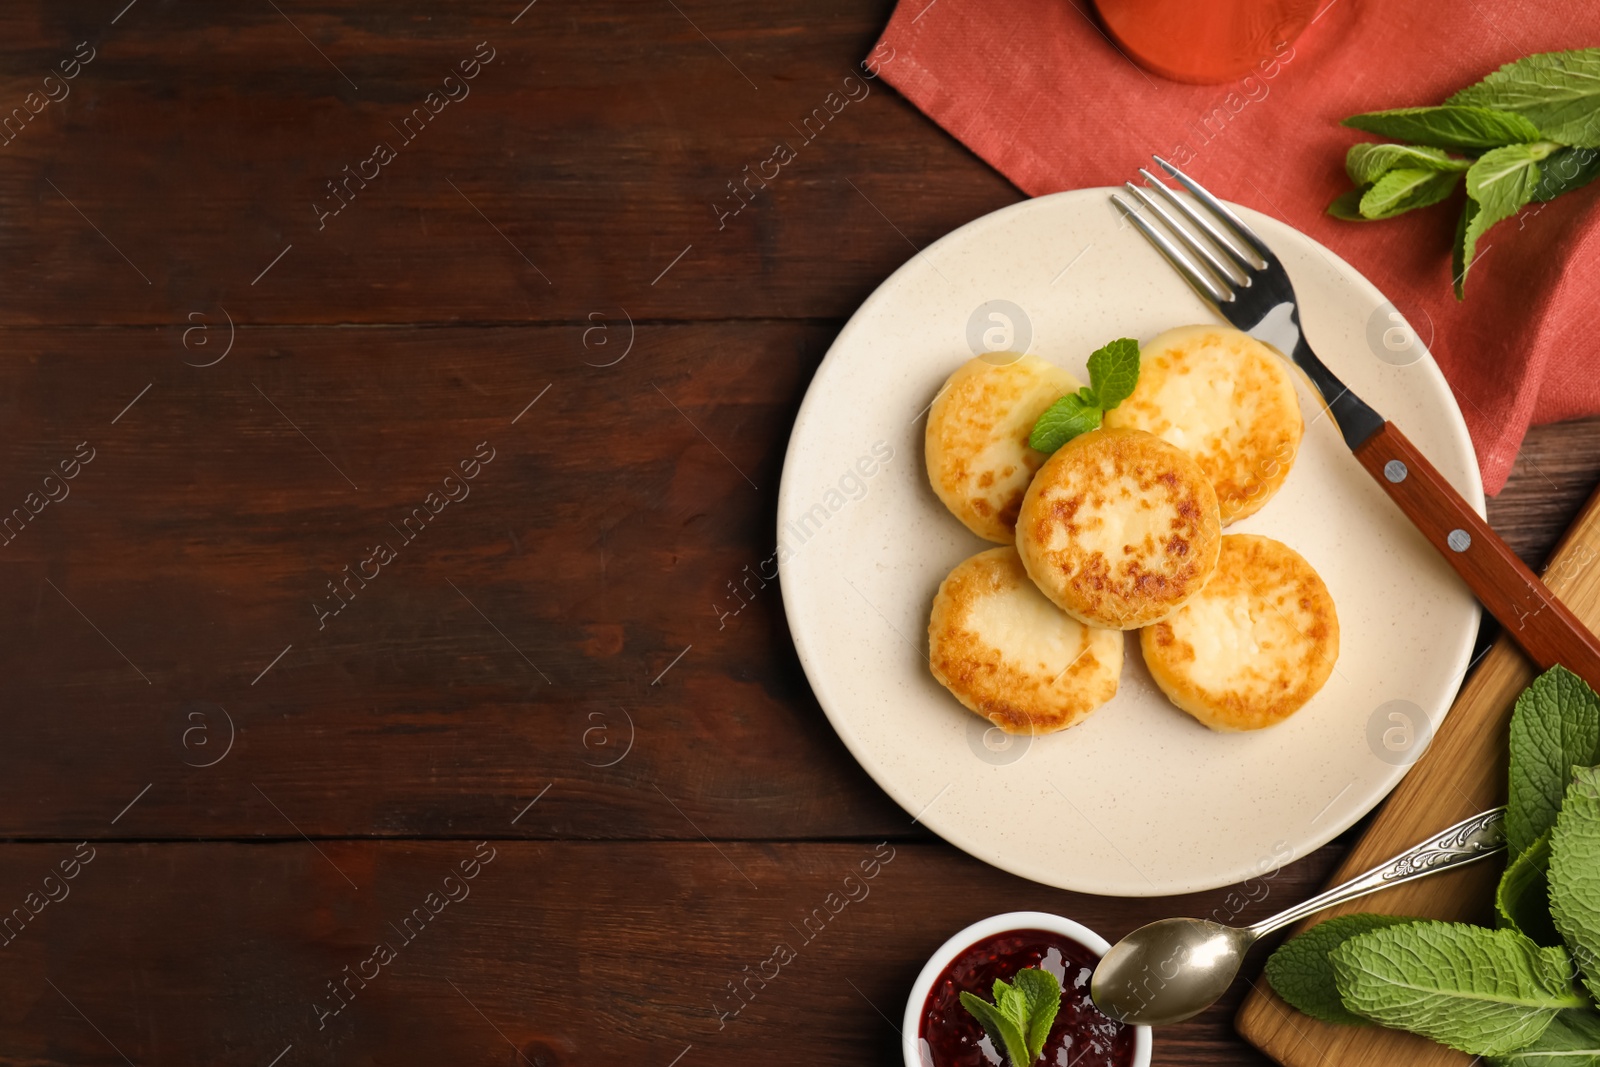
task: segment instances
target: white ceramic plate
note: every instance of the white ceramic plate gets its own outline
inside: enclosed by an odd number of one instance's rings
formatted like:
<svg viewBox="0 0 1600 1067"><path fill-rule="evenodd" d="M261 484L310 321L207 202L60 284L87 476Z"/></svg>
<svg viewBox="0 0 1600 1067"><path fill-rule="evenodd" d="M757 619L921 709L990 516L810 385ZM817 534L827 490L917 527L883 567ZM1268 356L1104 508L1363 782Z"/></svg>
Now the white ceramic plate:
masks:
<svg viewBox="0 0 1600 1067"><path fill-rule="evenodd" d="M1343 636L1336 671L1316 698L1285 724L1249 734L1214 734L1168 703L1146 674L1132 633L1119 694L1081 725L1056 735L1013 740L966 710L930 676L926 624L936 586L958 562L987 547L945 510L929 488L923 457L924 412L949 372L984 348L1024 347L1086 379L1086 356L1113 337L1149 338L1171 326L1214 321L1214 315L1118 214L1102 188L1029 200L976 220L918 254L878 288L846 325L819 368L796 421L785 462L778 509L781 582L789 624L808 679L832 723L857 760L906 811L956 846L1007 871L1053 886L1107 895L1150 896L1205 890L1262 875L1326 843L1366 813L1398 782L1448 708L1468 664L1479 612L1465 587L1357 464L1309 391L1301 389L1308 428L1296 464L1282 491L1260 512L1228 529L1271 536L1293 546L1320 571L1336 602ZM1420 342L1405 350L1404 328L1376 288L1331 252L1275 219L1239 208L1285 264L1299 294L1306 337L1335 374L1406 433L1481 513L1484 496L1470 441L1450 390Z"/></svg>

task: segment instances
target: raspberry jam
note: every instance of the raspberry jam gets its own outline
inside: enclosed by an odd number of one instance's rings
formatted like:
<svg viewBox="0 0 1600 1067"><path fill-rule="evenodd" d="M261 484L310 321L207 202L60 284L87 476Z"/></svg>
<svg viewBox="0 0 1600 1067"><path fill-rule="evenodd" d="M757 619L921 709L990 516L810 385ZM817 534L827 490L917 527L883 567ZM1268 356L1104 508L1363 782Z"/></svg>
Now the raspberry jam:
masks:
<svg viewBox="0 0 1600 1067"><path fill-rule="evenodd" d="M1017 971L1037 966L1056 976L1063 989L1063 1001L1039 1062L1054 1067L1131 1067L1134 1054L1135 1029L1104 1016L1094 1005L1089 994L1089 979L1100 956L1066 935L1035 929L1010 931L982 939L961 952L940 975L930 991L923 1010L918 1043L923 1067L997 1067L1005 1060L979 1022L960 1004L959 993L964 990L991 1001L995 979L1010 981Z"/></svg>

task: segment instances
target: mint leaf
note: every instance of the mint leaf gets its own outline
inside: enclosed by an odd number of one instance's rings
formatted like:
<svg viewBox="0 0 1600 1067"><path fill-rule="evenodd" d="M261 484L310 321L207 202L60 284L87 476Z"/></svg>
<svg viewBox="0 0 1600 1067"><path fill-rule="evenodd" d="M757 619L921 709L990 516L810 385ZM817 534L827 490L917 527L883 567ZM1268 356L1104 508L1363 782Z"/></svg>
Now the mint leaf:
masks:
<svg viewBox="0 0 1600 1067"><path fill-rule="evenodd" d="M1571 781L1573 766L1587 766L1600 760L1600 698L1586 683L1564 667L1556 666L1540 675L1517 699L1509 730L1510 765L1509 800L1506 821L1507 844L1513 857L1519 855L1553 827Z"/></svg>
<svg viewBox="0 0 1600 1067"><path fill-rule="evenodd" d="M1062 987L1053 974L1040 968L1028 968L1018 972L1013 979L1015 987L1024 995L1028 1021L1026 1033L1028 1064L1036 1062L1041 1054L1061 1005Z"/></svg>
<svg viewBox="0 0 1600 1067"><path fill-rule="evenodd" d="M1327 213L1334 217L1350 221L1369 221L1360 212L1360 203L1363 196L1370 186L1362 186L1341 194L1330 203L1327 209Z"/></svg>
<svg viewBox="0 0 1600 1067"><path fill-rule="evenodd" d="M1524 117L1547 138L1568 145L1600 147L1600 49L1592 48L1532 55L1501 67L1477 84L1453 95L1446 104L1492 108Z"/></svg>
<svg viewBox="0 0 1600 1067"><path fill-rule="evenodd" d="M1399 168L1383 173L1361 198L1359 205L1360 214L1367 219L1375 220L1393 217L1414 209L1431 205L1445 199L1453 190L1458 179L1457 172L1442 172L1426 169Z"/></svg>
<svg viewBox="0 0 1600 1067"><path fill-rule="evenodd" d="M1521 115L1474 106L1439 106L1406 108L1359 114L1344 120L1343 125L1395 140L1442 148L1479 149L1536 141L1542 137L1540 129Z"/></svg>
<svg viewBox="0 0 1600 1067"><path fill-rule="evenodd" d="M1029 436L1029 446L1038 452L1053 453L1068 441L1101 425L1103 412L1100 407L1086 402L1080 393L1067 395L1058 400L1041 414Z"/></svg>
<svg viewBox="0 0 1600 1067"><path fill-rule="evenodd" d="M1592 1010L1569 1010L1560 1012L1538 1041L1523 1049L1491 1059L1492 1067L1594 1067L1600 1063L1600 1015Z"/></svg>
<svg viewBox="0 0 1600 1067"><path fill-rule="evenodd" d="M1022 992L1003 980L996 979L992 991L995 1005L1001 1013L1017 1025L1026 1038L1028 1016L1026 997Z"/></svg>
<svg viewBox="0 0 1600 1067"><path fill-rule="evenodd" d="M1517 930L1541 945L1554 946L1563 943L1551 920L1547 876L1550 853L1550 835L1548 831L1508 864L1497 889L1496 908L1500 925Z"/></svg>
<svg viewBox="0 0 1600 1067"><path fill-rule="evenodd" d="M1464 285L1467 272L1471 265L1465 254L1466 250L1466 236L1479 209L1478 204L1469 197L1458 220L1452 248L1452 271L1454 291L1458 301L1464 299Z"/></svg>
<svg viewBox="0 0 1600 1067"><path fill-rule="evenodd" d="M1536 1042L1560 1009L1587 1006L1587 1000L1569 984L1571 960L1563 949L1541 947L1514 930L1490 930L1461 924L1427 921L1375 931L1352 938L1331 952L1338 990L1347 1009L1387 1026L1412 1031L1472 1055L1500 1055Z"/></svg>
<svg viewBox="0 0 1600 1067"><path fill-rule="evenodd" d="M1533 200L1543 202L1586 185L1600 173L1600 149L1585 147L1566 147L1553 152L1541 165L1541 176L1533 192Z"/></svg>
<svg viewBox="0 0 1600 1067"><path fill-rule="evenodd" d="M993 986L994 1003L990 1004L966 990L960 993L960 1002L985 1028L996 1047L1013 1067L1029 1067L1040 1057L1061 1004L1062 988L1053 974L1036 967L1018 971L1010 984L997 978Z"/></svg>
<svg viewBox="0 0 1600 1067"><path fill-rule="evenodd" d="M1347 153L1346 170L1352 181L1359 186L1374 182L1389 171L1402 168L1438 171L1465 171L1472 161L1452 158L1441 149L1429 147L1365 142L1352 145Z"/></svg>
<svg viewBox="0 0 1600 1067"><path fill-rule="evenodd" d="M1462 265L1457 274L1457 296L1462 298L1466 273L1477 258L1476 246L1483 233L1500 221L1511 216L1532 200L1540 178L1539 161L1559 147L1550 142L1539 142L1535 144L1515 144L1484 152L1466 173L1467 194L1477 208L1464 217L1465 223L1459 243L1459 258Z"/></svg>
<svg viewBox="0 0 1600 1067"><path fill-rule="evenodd" d="M1038 452L1053 453L1068 441L1101 425L1105 411L1116 407L1133 392L1138 380L1140 355L1138 342L1128 337L1111 342L1092 353L1088 360L1089 385L1056 401L1037 419L1029 437L1029 446Z"/></svg>
<svg viewBox="0 0 1600 1067"><path fill-rule="evenodd" d="M1281 998L1304 1014L1325 1022L1347 1025L1369 1025L1371 1021L1346 1009L1337 989L1330 953L1350 938L1379 929L1421 921L1408 917L1358 912L1326 920L1285 942L1267 959L1265 974L1272 987Z"/></svg>
<svg viewBox="0 0 1600 1067"><path fill-rule="evenodd" d="M1588 767L1577 770L1568 789L1551 838L1549 872L1551 914L1554 924L1575 956L1591 992L1600 997L1600 768Z"/></svg>
<svg viewBox="0 0 1600 1067"><path fill-rule="evenodd" d="M1000 1009L969 992L963 990L960 995L961 1004L981 1023L999 1052L1004 1055L1012 1067L1026 1067L1032 1062L1026 1058L1027 1048L1025 1033L1016 1021Z"/></svg>
<svg viewBox="0 0 1600 1067"><path fill-rule="evenodd" d="M1137 384L1140 364L1140 347L1138 341L1130 338L1122 338L1113 341L1092 353L1088 360L1090 387L1097 398L1097 405L1105 412L1115 408L1133 392Z"/></svg>

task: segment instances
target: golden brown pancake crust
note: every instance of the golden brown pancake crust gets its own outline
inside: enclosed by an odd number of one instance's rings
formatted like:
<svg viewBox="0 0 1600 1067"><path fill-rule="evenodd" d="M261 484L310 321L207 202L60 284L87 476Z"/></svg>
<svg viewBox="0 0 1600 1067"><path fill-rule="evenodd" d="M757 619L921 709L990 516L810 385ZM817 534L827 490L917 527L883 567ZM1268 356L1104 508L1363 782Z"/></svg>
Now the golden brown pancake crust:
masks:
<svg viewBox="0 0 1600 1067"><path fill-rule="evenodd" d="M1299 710L1321 689L1333 671L1339 650L1339 627L1333 599L1316 570L1302 557L1283 543L1255 535L1223 536L1216 572L1201 593L1167 618L1141 631L1141 648L1152 678L1176 705L1218 731L1254 730L1279 723Z"/></svg>
<svg viewBox="0 0 1600 1067"><path fill-rule="evenodd" d="M1035 356L997 353L969 360L952 374L930 407L925 438L925 456L932 489L956 517L978 536L1003 544L1013 543L1017 512L1028 483L1047 456L1028 446L1028 437L1040 414L1060 397L1079 388L1077 380L1067 371Z"/></svg>
<svg viewBox="0 0 1600 1067"><path fill-rule="evenodd" d="M1215 566L1220 536L1220 518L1216 496L1209 480L1190 456L1143 430L1101 430L1088 432L1068 442L1038 471L1024 498L1017 526L1017 547L1028 574L1057 606L1089 625L1133 630L1165 617L1201 589Z"/></svg>
<svg viewBox="0 0 1600 1067"><path fill-rule="evenodd" d="M1084 626L1059 611L1042 596L1025 573L1014 547L1006 546L983 551L958 565L942 583L933 603L929 626L930 668L935 678L950 690L964 706L1011 734L1040 734L1054 732L1075 725L1116 694L1123 660L1123 634Z"/></svg>
<svg viewBox="0 0 1600 1067"><path fill-rule="evenodd" d="M1156 434L1191 455L1213 483L1224 525L1255 513L1281 488L1295 459L1303 431L1303 420L1288 362L1274 350L1241 331L1221 326L1187 326L1165 331L1141 348L1140 376L1133 394L1105 416L1106 427L1140 429Z"/></svg>

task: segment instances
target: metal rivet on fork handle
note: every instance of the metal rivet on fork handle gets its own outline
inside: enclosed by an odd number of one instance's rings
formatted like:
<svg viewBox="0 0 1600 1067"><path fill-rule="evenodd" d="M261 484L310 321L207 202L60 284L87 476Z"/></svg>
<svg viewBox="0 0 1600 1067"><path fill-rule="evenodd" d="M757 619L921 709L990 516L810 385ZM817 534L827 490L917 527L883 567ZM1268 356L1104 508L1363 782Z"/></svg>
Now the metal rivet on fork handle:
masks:
<svg viewBox="0 0 1600 1067"><path fill-rule="evenodd" d="M1456 552L1464 552L1470 547L1472 539L1469 533L1463 529L1458 528L1451 531L1447 537L1447 543L1450 549Z"/></svg>
<svg viewBox="0 0 1600 1067"><path fill-rule="evenodd" d="M1397 460L1390 460L1385 464L1384 473L1387 480L1392 483L1402 482L1408 475L1408 469L1404 462Z"/></svg>

